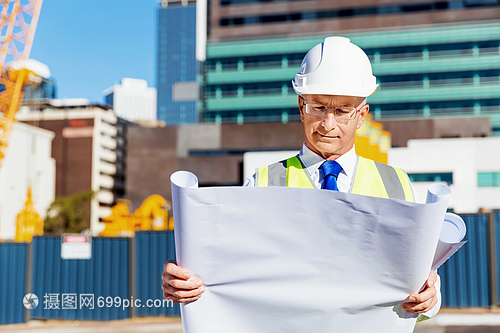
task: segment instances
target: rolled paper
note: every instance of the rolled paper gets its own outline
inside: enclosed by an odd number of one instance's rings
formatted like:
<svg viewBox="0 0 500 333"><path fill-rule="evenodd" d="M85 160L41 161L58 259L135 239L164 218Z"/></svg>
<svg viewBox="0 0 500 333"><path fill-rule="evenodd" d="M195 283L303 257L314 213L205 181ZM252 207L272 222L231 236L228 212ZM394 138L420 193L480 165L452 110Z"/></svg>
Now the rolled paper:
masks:
<svg viewBox="0 0 500 333"><path fill-rule="evenodd" d="M451 213L446 213L435 254L432 266L432 270L436 270L460 248L466 242L461 242L465 236L466 232L466 226L462 218L458 215Z"/></svg>
<svg viewBox="0 0 500 333"><path fill-rule="evenodd" d="M177 187L197 188L198 186L198 178L193 173L186 171L178 171L174 173L173 173L170 178L171 179L171 183ZM174 189L174 186L172 186L172 189Z"/></svg>
<svg viewBox="0 0 500 333"><path fill-rule="evenodd" d="M437 183L429 186L426 201L426 203L433 203L445 200L449 200L449 199L451 195L451 191L448 186L447 186L443 184L437 184Z"/></svg>
<svg viewBox="0 0 500 333"><path fill-rule="evenodd" d="M181 224L178 222L181 220L179 216L179 204L181 200L183 190L187 189L198 188L198 178L193 173L186 171L178 171L174 173L170 176L171 183L172 201L174 224L174 228L176 231L174 236L175 238L175 242L176 254L180 253L179 245L181 242L180 237L184 237L184 231ZM182 260L179 255L177 255L177 263L182 265Z"/></svg>

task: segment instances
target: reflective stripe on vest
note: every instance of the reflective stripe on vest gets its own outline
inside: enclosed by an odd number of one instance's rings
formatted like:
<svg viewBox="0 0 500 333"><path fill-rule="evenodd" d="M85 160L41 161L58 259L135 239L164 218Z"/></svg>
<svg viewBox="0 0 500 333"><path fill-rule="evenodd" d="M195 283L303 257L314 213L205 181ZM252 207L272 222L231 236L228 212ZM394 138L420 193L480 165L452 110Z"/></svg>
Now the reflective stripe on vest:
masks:
<svg viewBox="0 0 500 333"><path fill-rule="evenodd" d="M359 156L352 185L349 193L385 198L399 199L414 202L412 189L408 178L405 172L401 169L382 164ZM256 174L256 182L258 187L275 186L281 186L305 188L314 188L314 187L297 155L286 160L276 163L269 166L257 169Z"/></svg>

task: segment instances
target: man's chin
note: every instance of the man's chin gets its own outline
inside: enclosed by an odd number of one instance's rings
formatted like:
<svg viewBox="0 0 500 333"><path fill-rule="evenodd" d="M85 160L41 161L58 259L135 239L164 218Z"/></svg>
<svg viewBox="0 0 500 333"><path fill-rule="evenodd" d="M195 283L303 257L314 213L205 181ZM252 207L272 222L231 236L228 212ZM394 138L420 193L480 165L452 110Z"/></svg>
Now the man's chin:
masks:
<svg viewBox="0 0 500 333"><path fill-rule="evenodd" d="M325 141L321 141L316 143L315 147L321 154L322 155L329 155L336 154L337 150L339 149L338 145L332 143L332 142ZM331 140L334 141L336 140Z"/></svg>

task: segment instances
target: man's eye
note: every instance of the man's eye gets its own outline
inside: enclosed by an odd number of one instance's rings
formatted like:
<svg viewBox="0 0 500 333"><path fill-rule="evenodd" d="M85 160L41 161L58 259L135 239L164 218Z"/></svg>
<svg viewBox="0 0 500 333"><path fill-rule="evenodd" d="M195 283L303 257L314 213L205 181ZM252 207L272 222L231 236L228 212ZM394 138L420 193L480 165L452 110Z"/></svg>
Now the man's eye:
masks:
<svg viewBox="0 0 500 333"><path fill-rule="evenodd" d="M316 111L320 112L324 112L328 109L326 107L322 106L313 106L313 110Z"/></svg>
<svg viewBox="0 0 500 333"><path fill-rule="evenodd" d="M347 114L351 112L352 112L352 108L347 108L339 107L338 109L337 107L337 112L343 114Z"/></svg>

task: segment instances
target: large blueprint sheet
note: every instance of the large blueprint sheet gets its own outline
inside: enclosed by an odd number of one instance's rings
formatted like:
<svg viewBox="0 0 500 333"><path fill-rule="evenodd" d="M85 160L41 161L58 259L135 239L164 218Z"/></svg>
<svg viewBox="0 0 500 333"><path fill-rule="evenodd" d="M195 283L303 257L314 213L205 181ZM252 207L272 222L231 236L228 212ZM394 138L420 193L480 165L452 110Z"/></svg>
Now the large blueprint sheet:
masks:
<svg viewBox="0 0 500 333"><path fill-rule="evenodd" d="M448 199L425 205L323 190L275 187L261 188L198 188L194 175L187 173L176 173L172 177L177 262L202 280L207 289L199 300L181 306L184 333L208 333L344 332L403 333L412 332L416 321L416 316L407 314L399 306L411 293L418 292L428 277L446 210Z"/></svg>

